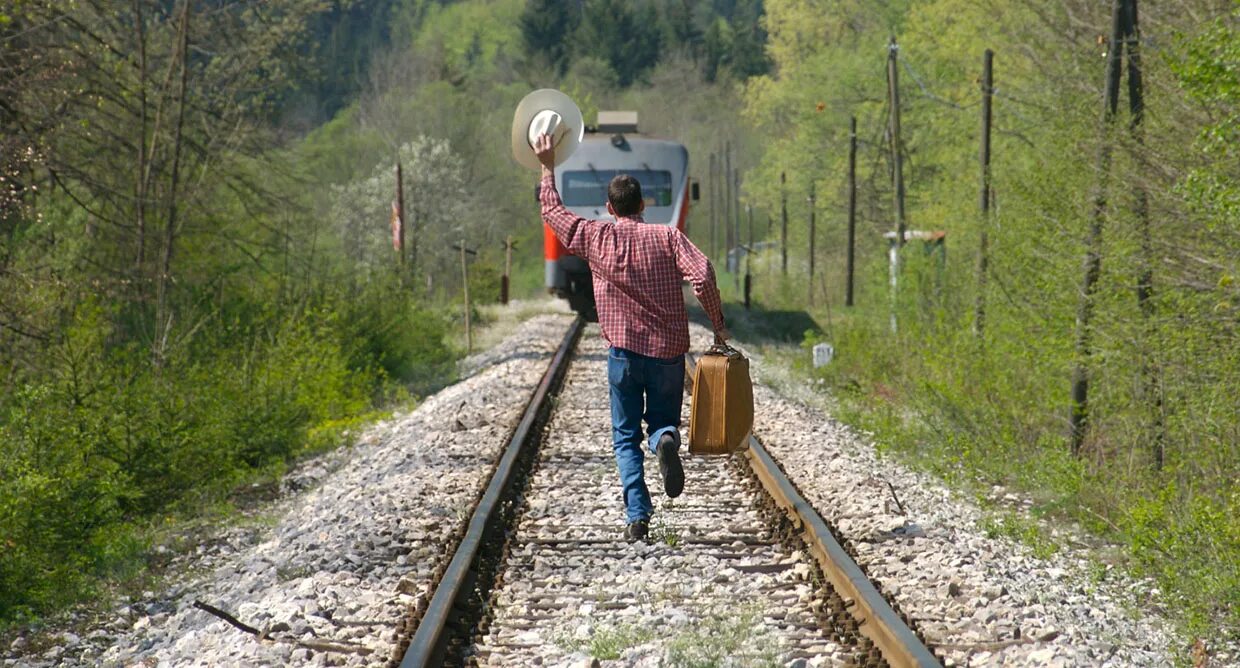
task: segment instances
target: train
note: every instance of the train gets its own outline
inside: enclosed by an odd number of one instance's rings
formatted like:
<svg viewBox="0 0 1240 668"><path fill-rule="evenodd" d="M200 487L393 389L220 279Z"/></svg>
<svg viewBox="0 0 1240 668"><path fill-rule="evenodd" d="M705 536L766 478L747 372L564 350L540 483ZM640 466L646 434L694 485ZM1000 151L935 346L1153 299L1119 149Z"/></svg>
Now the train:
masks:
<svg viewBox="0 0 1240 668"><path fill-rule="evenodd" d="M607 219L607 186L615 175L622 173L632 176L640 183L646 204L643 217L647 224L672 225L684 233L691 202L700 199L698 184L689 177L689 155L685 146L673 140L643 135L638 131L637 113L630 111L599 111L596 126L588 126L580 145L555 171L556 185L566 207L575 214L588 219ZM585 260L569 253L550 228L544 223L545 284L549 293L568 301L570 308L589 321L597 321L591 272Z"/></svg>

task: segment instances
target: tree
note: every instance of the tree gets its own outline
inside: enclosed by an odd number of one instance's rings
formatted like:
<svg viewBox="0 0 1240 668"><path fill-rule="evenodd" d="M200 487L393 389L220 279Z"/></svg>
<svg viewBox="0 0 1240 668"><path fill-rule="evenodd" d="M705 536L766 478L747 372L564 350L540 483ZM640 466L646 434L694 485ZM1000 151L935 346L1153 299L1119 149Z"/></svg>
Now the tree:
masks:
<svg viewBox="0 0 1240 668"><path fill-rule="evenodd" d="M596 57L608 63L617 76L620 87L626 87L658 63L661 45L661 23L654 6L646 2L635 13L626 0L586 0L582 21L576 32L574 57Z"/></svg>
<svg viewBox="0 0 1240 668"><path fill-rule="evenodd" d="M522 38L527 52L542 58L562 76L567 70L569 65L570 46L568 41L576 29L579 15L569 3L558 0L528 0L525 8L519 20Z"/></svg>
<svg viewBox="0 0 1240 668"><path fill-rule="evenodd" d="M664 21L667 31L666 48L688 56L696 62L700 54L703 38L703 32L698 26L694 18L695 0L669 0L666 5Z"/></svg>
<svg viewBox="0 0 1240 668"><path fill-rule="evenodd" d="M720 67L726 65L730 43L730 29L721 17L712 22L705 33L703 47L704 52L702 70L704 80L709 83L714 82L717 78Z"/></svg>
<svg viewBox="0 0 1240 668"><path fill-rule="evenodd" d="M739 3L731 21L733 36L729 53L729 59L732 72L741 79L768 73L771 64L765 54L765 46L767 38L766 32L761 25L762 6L760 0L749 0Z"/></svg>

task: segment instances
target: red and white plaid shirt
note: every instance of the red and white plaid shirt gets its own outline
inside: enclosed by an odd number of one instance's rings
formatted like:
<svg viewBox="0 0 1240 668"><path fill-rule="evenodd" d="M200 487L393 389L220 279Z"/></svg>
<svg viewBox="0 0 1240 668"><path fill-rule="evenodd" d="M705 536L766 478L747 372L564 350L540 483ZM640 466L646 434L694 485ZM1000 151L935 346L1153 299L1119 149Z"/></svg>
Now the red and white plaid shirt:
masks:
<svg viewBox="0 0 1240 668"><path fill-rule="evenodd" d="M681 289L682 279L688 280L717 332L724 332L721 301L713 269L707 257L681 232L673 226L645 224L640 216L620 217L616 222L584 219L566 209L556 188L553 174L541 180L540 195L543 219L570 252L587 260L592 271L594 292L602 336L613 346L652 357L670 359L686 353L689 348L688 318Z"/></svg>

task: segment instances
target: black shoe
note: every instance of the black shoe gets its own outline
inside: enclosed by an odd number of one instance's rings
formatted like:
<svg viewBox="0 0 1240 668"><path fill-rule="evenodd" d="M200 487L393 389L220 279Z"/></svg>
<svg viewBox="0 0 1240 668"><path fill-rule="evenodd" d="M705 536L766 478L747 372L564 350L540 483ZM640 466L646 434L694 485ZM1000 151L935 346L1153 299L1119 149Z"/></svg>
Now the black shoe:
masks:
<svg viewBox="0 0 1240 668"><path fill-rule="evenodd" d="M625 533L627 539L631 542L645 540L648 534L649 526L648 520L637 520L628 524Z"/></svg>
<svg viewBox="0 0 1240 668"><path fill-rule="evenodd" d="M660 473L664 483L665 492L669 498L676 498L682 493L684 485L684 472L679 456L675 437L668 433L664 433L661 437L656 447L656 452Z"/></svg>

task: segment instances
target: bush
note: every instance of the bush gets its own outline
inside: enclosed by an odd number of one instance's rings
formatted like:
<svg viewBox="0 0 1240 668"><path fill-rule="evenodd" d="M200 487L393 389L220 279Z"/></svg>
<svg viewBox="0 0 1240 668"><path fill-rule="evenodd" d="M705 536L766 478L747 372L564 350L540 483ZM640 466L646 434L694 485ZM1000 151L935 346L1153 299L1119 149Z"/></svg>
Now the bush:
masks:
<svg viewBox="0 0 1240 668"><path fill-rule="evenodd" d="M450 378L454 357L443 341L443 319L394 290L374 288L354 300L327 300L317 308L279 312L235 303L227 310L247 316L204 333L194 344L161 365L153 365L148 350L133 344L113 344L115 315L90 302L80 305L47 357L55 362L43 377L27 382L0 407L0 620L15 620L52 608L89 592L99 577L131 571L144 546L142 527L154 516L187 512L226 496L239 482L333 441L342 428L384 398L399 394L406 385L414 391L430 391Z"/></svg>

